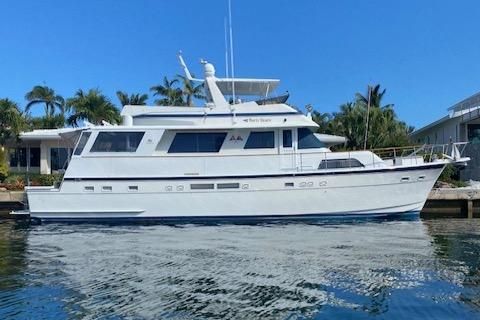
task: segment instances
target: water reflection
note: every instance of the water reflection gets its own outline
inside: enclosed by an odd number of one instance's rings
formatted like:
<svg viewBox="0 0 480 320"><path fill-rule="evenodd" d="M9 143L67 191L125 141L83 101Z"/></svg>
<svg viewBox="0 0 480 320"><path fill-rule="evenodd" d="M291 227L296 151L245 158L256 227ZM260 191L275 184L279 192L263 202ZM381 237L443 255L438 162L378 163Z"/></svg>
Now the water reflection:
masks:
<svg viewBox="0 0 480 320"><path fill-rule="evenodd" d="M282 224L270 223L247 225L189 225L175 226L153 225L60 225L49 224L25 227L12 222L0 222L0 318L33 318L73 317L94 319L99 317L196 319L201 318L215 318L282 319L327 317L394 318L418 317L429 318L470 318L480 315L478 274L480 241L480 224L475 220L438 220L422 221L410 218L402 221L397 219L311 221Z"/></svg>

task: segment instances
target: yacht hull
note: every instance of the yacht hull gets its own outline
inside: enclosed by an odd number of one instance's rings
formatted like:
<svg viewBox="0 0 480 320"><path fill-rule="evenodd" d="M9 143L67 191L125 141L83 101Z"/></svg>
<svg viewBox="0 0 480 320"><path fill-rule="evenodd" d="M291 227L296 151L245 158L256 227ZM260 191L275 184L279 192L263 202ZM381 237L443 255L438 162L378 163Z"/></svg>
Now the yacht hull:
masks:
<svg viewBox="0 0 480 320"><path fill-rule="evenodd" d="M399 167L384 169L333 172L225 177L161 177L97 178L65 179L60 189L34 188L27 188L30 216L41 220L96 219L189 219L202 218L291 217L299 217L313 215L361 215L394 214L421 211L430 190L446 164L442 163L404 167ZM221 185L230 188L219 189Z"/></svg>

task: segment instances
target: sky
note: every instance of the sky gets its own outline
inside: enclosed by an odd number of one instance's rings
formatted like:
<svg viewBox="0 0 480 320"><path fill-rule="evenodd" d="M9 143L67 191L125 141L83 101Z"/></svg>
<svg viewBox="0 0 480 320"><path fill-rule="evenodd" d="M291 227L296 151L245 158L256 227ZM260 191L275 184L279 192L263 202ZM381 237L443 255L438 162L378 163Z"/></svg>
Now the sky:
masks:
<svg viewBox="0 0 480 320"><path fill-rule="evenodd" d="M378 84L387 89L384 103L394 103L399 118L418 128L445 115L448 107L480 90L480 21L480 1L408 0L397 1L357 0L232 0L232 15L235 67L236 77L277 78L282 81L278 93L288 90L291 94L289 102L300 107L311 104L320 112L336 112L341 104L352 100L356 92L366 93L367 84ZM227 14L227 0L68 0L0 0L0 98L9 98L24 106L24 95L35 85L47 85L66 98L73 96L77 89L99 88L118 106L115 91L122 90L131 93L148 93L150 87L161 82L164 76L172 77L182 72L175 55L181 50L190 69L198 75L203 74L199 60L203 58L214 64L220 77L225 75L224 19ZM33 113L41 114L44 108L39 106Z"/></svg>

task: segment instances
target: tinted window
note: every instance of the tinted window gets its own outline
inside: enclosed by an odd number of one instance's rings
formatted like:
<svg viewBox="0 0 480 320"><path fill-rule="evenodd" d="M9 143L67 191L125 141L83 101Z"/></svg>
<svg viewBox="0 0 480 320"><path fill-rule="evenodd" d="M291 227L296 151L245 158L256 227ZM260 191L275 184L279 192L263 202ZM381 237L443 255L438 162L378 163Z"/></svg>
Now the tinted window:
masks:
<svg viewBox="0 0 480 320"><path fill-rule="evenodd" d="M71 148L70 150L66 148L53 148L50 150L51 162L51 169L53 170L57 170L66 169L68 165L69 157L69 152L71 152Z"/></svg>
<svg viewBox="0 0 480 320"><path fill-rule="evenodd" d="M80 138L76 148L74 152L74 155L80 155L82 152L91 134L90 132L83 132Z"/></svg>
<svg viewBox="0 0 480 320"><path fill-rule="evenodd" d="M349 159L338 159L322 160L318 168L319 169L329 169L344 168L348 168L363 167L365 166L356 159L351 158Z"/></svg>
<svg viewBox="0 0 480 320"><path fill-rule="evenodd" d="M244 148L247 149L257 149L270 148L274 148L275 144L274 139L274 133L273 131L270 131L266 132L251 132L248 138Z"/></svg>
<svg viewBox="0 0 480 320"><path fill-rule="evenodd" d="M299 149L320 148L324 147L324 145L321 141L316 138L313 132L306 128L299 128L298 131L298 147Z"/></svg>
<svg viewBox="0 0 480 320"><path fill-rule="evenodd" d="M100 132L97 137L90 151L91 152L135 152L137 149L144 135L144 132Z"/></svg>
<svg viewBox="0 0 480 320"><path fill-rule="evenodd" d="M211 132L207 133L177 133L170 146L168 153L178 153L201 152L219 152L227 134L228 133L222 132Z"/></svg>
<svg viewBox="0 0 480 320"><path fill-rule="evenodd" d="M283 147L289 148L292 147L292 131L290 130L284 130L283 133Z"/></svg>
<svg viewBox="0 0 480 320"><path fill-rule="evenodd" d="M14 149L11 149L10 154L10 167L18 167L16 166L23 167L27 167L27 149L25 148L18 148Z"/></svg>
<svg viewBox="0 0 480 320"><path fill-rule="evenodd" d="M30 166L33 167L40 167L40 148L30 148Z"/></svg>

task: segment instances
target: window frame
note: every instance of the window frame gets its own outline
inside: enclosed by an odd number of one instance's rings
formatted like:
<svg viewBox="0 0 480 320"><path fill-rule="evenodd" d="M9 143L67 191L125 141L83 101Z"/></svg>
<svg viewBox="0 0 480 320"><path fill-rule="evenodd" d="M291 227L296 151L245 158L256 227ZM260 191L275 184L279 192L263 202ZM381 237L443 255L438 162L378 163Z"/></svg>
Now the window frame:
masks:
<svg viewBox="0 0 480 320"><path fill-rule="evenodd" d="M243 148L245 150L272 150L276 148L275 130L265 130L263 131L250 131ZM272 136L272 143L273 143L271 147L270 146L264 147L266 146L248 146L249 142L253 135L257 135L258 134L271 134Z"/></svg>
<svg viewBox="0 0 480 320"><path fill-rule="evenodd" d="M106 131L99 131L96 136L94 141L92 143L89 151L90 153L99 154L103 154L107 153L116 154L122 153L131 154L136 153L143 140L145 136L146 131L108 131L104 130ZM122 150L118 151L114 150L101 150L97 150L95 145L96 145L97 141L100 144L100 139L103 134L107 135L116 134L142 134L139 136L138 143L134 146L133 150ZM100 148L100 145L99 145L97 148Z"/></svg>
<svg viewBox="0 0 480 320"><path fill-rule="evenodd" d="M342 169L359 168L363 168L366 166L356 158L339 158L337 159L323 159L321 160L317 169L319 170L336 169ZM328 165L329 161L331 163L338 162L340 161L345 161L349 162L349 166L344 166L338 167L340 166L329 167ZM351 166L352 162L356 163L354 164L356 165ZM325 168L321 165L325 163Z"/></svg>
<svg viewBox="0 0 480 320"><path fill-rule="evenodd" d="M192 131L188 132L175 132L166 151L167 154L173 154L171 155L180 154L216 154L220 152L226 140L228 133L227 131ZM188 136L186 135L192 135L190 139L195 140L195 145L185 146L175 145L177 137L180 141ZM221 142L213 140L208 142L213 145L210 146L206 145L202 145L201 141L202 141L201 135L204 139L206 135L217 135L216 139L217 138L221 138ZM209 147L213 146L215 148L208 149L208 148L200 150L205 146ZM185 142L176 142L178 145ZM191 148L185 148L187 147L193 147Z"/></svg>
<svg viewBox="0 0 480 320"><path fill-rule="evenodd" d="M291 129L283 129L282 132L282 148L289 148L287 149L293 148L293 130ZM287 140L287 145L286 143Z"/></svg>
<svg viewBox="0 0 480 320"><path fill-rule="evenodd" d="M315 135L315 133L308 128L297 128L297 149L301 150L325 148L326 147L324 143L319 140L318 139ZM318 146L308 145L302 145L302 138L303 139L308 137L312 137L318 144ZM305 132L308 131L309 133L305 135L303 135L303 137L301 132ZM309 143L312 142L307 140L307 142L305 140L303 143Z"/></svg>
<svg viewBox="0 0 480 320"><path fill-rule="evenodd" d="M82 132L75 147L73 151L72 156L80 156L83 152L84 151L86 146L90 139L92 132L90 131L86 131ZM88 136L87 137L85 141L81 147L80 146L81 145L82 141L82 139L84 136ZM80 150L77 154L78 149L79 151L79 146L80 147Z"/></svg>

